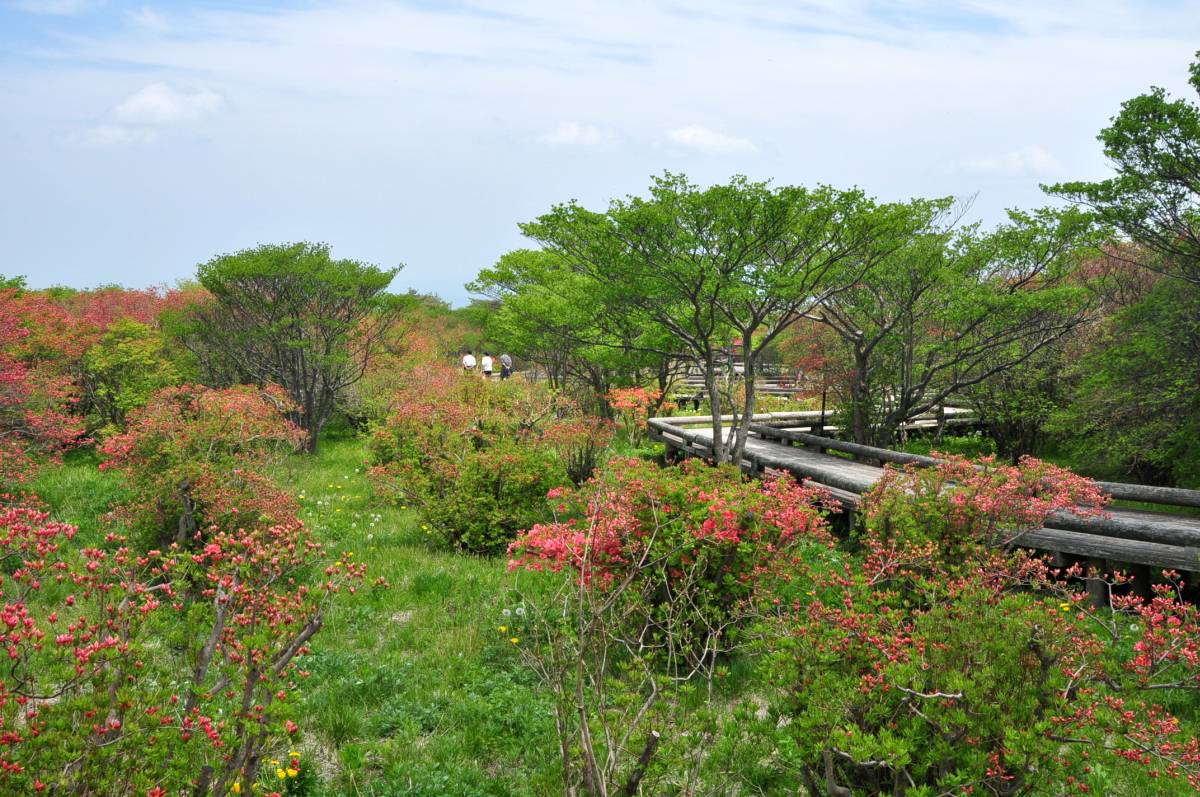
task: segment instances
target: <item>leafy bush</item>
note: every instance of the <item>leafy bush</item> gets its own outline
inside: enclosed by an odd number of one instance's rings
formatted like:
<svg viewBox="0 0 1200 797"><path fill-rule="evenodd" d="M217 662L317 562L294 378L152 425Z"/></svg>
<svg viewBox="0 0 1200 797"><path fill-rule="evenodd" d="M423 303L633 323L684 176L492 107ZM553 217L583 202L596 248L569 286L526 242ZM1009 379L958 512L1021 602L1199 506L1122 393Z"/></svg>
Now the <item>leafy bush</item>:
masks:
<svg viewBox="0 0 1200 797"><path fill-rule="evenodd" d="M610 438L608 425L583 416L574 405L539 386L516 380L488 381L433 367L421 370L398 396L394 413L372 434L372 474L377 491L391 499L414 503L452 546L476 553L502 552L518 531L546 518L545 495L552 488L568 485L571 477L589 477L596 451Z"/></svg>
<svg viewBox="0 0 1200 797"><path fill-rule="evenodd" d="M1063 578L1081 573L1053 571L1043 560L1010 549L1023 530L1040 526L1049 512L1069 505L1098 506L1102 500L1094 485L1060 469L1029 459L1009 468L955 459L936 469L890 471L866 499L865 556L833 569L807 568L799 578L808 589L777 622L769 669L779 690L777 736L784 767L797 771L812 794L1026 794L1049 787L1070 791L1108 790L1101 763L1128 759L1147 765L1151 775L1180 776L1200 785L1200 746L1163 706L1146 696L1196 687L1200 664L1189 629L1196 628L1196 613L1168 586L1159 587L1155 602L1143 605L1137 597L1118 598L1110 611L1091 610Z"/></svg>
<svg viewBox="0 0 1200 797"><path fill-rule="evenodd" d="M530 609L501 630L517 634L510 640L553 695L564 779L569 794L636 794L643 779L667 775L672 793L696 793L701 760L720 727L709 707L729 655L747 644L742 630L774 605L761 602L763 586L788 578L798 553L808 548L826 554L833 543L817 505L823 495L780 475L760 484L747 481L733 468L709 468L696 461L665 470L640 460L616 460L578 490L552 490L556 519L523 532L510 547L510 570L560 573L560 592L547 599L542 594L526 595Z"/></svg>
<svg viewBox="0 0 1200 797"><path fill-rule="evenodd" d="M0 683L0 792L9 793L59 792L104 795L187 793L222 795L250 787L262 772L264 750L296 732L288 700L300 678L293 665L321 626L327 598L363 577L363 567L331 559L298 521L254 522L212 530L201 551L186 551L177 545L139 552L121 535L110 532L99 546L78 545L75 527L52 521L45 509L27 500L0 510L0 558L21 562L0 585L8 663Z"/></svg>
<svg viewBox="0 0 1200 797"><path fill-rule="evenodd" d="M82 359L81 408L88 413L91 426L105 432L123 431L128 413L145 405L156 391L180 381L178 371L168 357L161 335L146 325L124 317L112 323L97 343L85 352Z"/></svg>
<svg viewBox="0 0 1200 797"><path fill-rule="evenodd" d="M184 385L156 392L146 406L130 414L127 432L109 438L101 449L105 459L100 468L120 471L136 498L116 514L149 532L155 543L197 544L207 526L241 518L254 522L295 516L295 501L263 476L265 469L302 444L305 434L281 415L292 405L281 390L241 386L223 390Z"/></svg>

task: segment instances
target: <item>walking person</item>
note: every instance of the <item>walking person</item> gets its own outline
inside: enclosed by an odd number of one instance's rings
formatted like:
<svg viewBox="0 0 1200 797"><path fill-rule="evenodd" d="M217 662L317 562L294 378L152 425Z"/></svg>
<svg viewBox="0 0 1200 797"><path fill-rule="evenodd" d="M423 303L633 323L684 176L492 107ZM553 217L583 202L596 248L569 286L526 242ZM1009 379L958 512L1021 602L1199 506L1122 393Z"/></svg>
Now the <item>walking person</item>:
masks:
<svg viewBox="0 0 1200 797"><path fill-rule="evenodd" d="M476 365L476 359L472 351L467 351L462 358L462 365L465 373L471 373L474 369Z"/></svg>
<svg viewBox="0 0 1200 797"><path fill-rule="evenodd" d="M505 352L500 355L501 372L500 376L501 380L506 380L511 376L512 372L513 364L511 356Z"/></svg>
<svg viewBox="0 0 1200 797"><path fill-rule="evenodd" d="M486 352L481 361L481 366L482 374L484 379L490 379L493 373L493 367L494 363L490 352Z"/></svg>

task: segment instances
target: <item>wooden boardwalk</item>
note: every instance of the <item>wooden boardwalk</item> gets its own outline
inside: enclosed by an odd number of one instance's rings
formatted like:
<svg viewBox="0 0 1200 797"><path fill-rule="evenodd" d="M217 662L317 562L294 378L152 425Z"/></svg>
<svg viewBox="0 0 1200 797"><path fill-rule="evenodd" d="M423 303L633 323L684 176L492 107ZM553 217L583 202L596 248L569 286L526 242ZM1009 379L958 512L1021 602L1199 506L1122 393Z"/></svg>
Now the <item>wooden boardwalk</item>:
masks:
<svg viewBox="0 0 1200 797"><path fill-rule="evenodd" d="M1047 518L1044 527L1026 532L1015 543L1023 547L1052 552L1065 562L1086 559L1091 566L1103 571L1118 569L1133 572L1143 591L1151 580L1148 568L1163 568L1200 573L1200 517L1173 514L1110 506L1102 516L1080 516L1066 511ZM800 480L826 487L851 510L882 475L883 468L822 452L822 447L852 450L862 447L810 434L806 412L763 415L760 422L752 424L741 467L754 474L768 468L788 471ZM651 437L688 456L710 456L712 440L711 418L652 418L649 423ZM1134 499L1158 504L1200 507L1200 491L1155 488L1102 482L1097 484L1116 498ZM930 465L937 462L930 458L879 449L864 449L876 459ZM795 447L796 442L810 447Z"/></svg>

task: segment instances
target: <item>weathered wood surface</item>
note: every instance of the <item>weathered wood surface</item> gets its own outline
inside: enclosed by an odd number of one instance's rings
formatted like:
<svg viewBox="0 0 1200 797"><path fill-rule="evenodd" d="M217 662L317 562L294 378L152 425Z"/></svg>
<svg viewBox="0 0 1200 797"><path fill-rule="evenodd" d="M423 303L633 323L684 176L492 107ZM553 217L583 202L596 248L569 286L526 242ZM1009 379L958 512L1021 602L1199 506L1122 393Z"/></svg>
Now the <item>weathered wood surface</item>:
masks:
<svg viewBox="0 0 1200 797"><path fill-rule="evenodd" d="M1053 551L1097 559L1187 571L1200 571L1200 547L1170 545L1140 540L1129 540L1082 532L1048 528L1043 528L1022 534L1014 543L1020 546L1040 550Z"/></svg>
<svg viewBox="0 0 1200 797"><path fill-rule="evenodd" d="M778 428L759 423L752 422L749 429L765 440L777 439L821 447L899 464L908 464L913 463L930 467L939 463L935 458L903 452L892 451L816 435L791 428Z"/></svg>
<svg viewBox="0 0 1200 797"><path fill-rule="evenodd" d="M1056 512L1044 521L1047 527L1129 540L1140 540L1159 543L1200 548L1200 518L1159 513L1124 508L1112 507L1097 515L1081 515L1069 512Z"/></svg>
<svg viewBox="0 0 1200 797"><path fill-rule="evenodd" d="M1024 533L1016 543L1024 547L1133 564L1200 572L1200 518L1116 507L1109 507L1099 515L1059 512L1047 519L1045 528ZM768 468L786 470L803 481L830 488L838 499L853 507L884 473L880 467L790 445L794 442L867 456L884 461L933 465L937 459L853 444L796 430L764 425L760 422L751 425L751 432L774 439L752 436L747 439L742 467L753 472ZM650 418L651 437L692 455L711 456L712 428L698 425L711 419L696 415L685 419ZM1193 491L1152 488L1170 491L1160 503L1180 504ZM1119 498L1131 494L1119 488L1132 486L1098 482L1099 487ZM794 423L808 419L789 417L808 413L776 413L770 421ZM675 425L683 419L688 425Z"/></svg>
<svg viewBox="0 0 1200 797"><path fill-rule="evenodd" d="M1200 490L1195 490L1123 483L1101 482L1096 482L1098 487L1116 499L1146 502L1150 503L1190 507L1200 507Z"/></svg>

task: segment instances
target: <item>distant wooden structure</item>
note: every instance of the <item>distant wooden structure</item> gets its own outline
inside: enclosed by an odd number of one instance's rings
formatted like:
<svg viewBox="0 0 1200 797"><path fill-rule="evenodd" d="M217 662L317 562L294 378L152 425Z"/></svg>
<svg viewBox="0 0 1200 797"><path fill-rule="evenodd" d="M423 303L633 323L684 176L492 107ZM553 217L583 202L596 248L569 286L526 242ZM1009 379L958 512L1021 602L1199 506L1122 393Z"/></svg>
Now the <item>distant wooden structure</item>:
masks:
<svg viewBox="0 0 1200 797"><path fill-rule="evenodd" d="M1108 507L1103 517L1061 512L1047 519L1044 527L1026 532L1015 541L1015 545L1053 553L1063 567L1080 560L1098 572L1125 571L1134 576L1134 586L1140 594L1148 594L1152 568L1200 573L1200 518L1121 507ZM842 441L814 432L822 413L808 412L764 413L753 417L741 467L752 474L768 469L786 470L800 481L827 488L851 513L883 473L881 466L826 453L836 451L881 463L935 465L937 459ZM648 421L650 438L665 443L670 451L689 456L712 457L712 417L690 416L653 418ZM1200 491L1098 481L1097 486L1115 499L1171 506L1200 507ZM946 408L943 415L917 418L909 428L932 428L939 424L970 423L969 411ZM1097 602L1107 598L1107 587L1101 579L1089 579L1088 588Z"/></svg>

